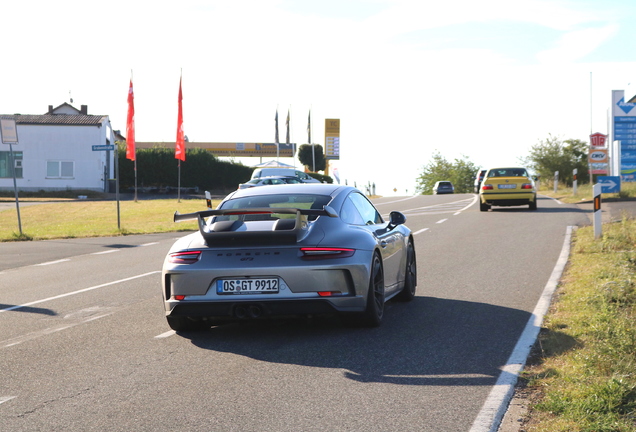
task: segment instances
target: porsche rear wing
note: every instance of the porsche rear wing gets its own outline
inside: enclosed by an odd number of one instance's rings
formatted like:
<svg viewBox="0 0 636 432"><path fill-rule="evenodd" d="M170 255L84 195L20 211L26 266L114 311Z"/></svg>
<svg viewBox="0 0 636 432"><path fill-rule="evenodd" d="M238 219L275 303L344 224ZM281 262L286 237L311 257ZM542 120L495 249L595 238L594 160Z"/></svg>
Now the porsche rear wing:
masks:
<svg viewBox="0 0 636 432"><path fill-rule="evenodd" d="M299 240L306 224L301 216L321 216L338 217L337 213L328 205L321 209L273 208L216 209L183 214L175 213L173 218L174 222L197 219L199 230L208 246L216 245L279 244L294 244ZM267 215L284 214L295 215L295 219L278 219L274 224L272 230L262 231L251 231L239 230L245 223L240 220L218 221L208 227L204 218L215 216L232 216Z"/></svg>

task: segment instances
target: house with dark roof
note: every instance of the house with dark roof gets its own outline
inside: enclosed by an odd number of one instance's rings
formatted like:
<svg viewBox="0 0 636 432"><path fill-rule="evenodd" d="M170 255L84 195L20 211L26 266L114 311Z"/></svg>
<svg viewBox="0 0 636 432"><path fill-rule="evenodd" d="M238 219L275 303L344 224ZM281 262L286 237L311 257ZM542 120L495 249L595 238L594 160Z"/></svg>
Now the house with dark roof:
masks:
<svg viewBox="0 0 636 432"><path fill-rule="evenodd" d="M14 156L14 163L11 167L10 146L0 143L0 190L13 190L13 173L15 172L17 188L22 191L47 191L72 189L108 192L109 179L114 178L114 151L109 149L115 144L115 137L108 115L89 115L87 105L82 105L79 110L68 103L64 103L55 108L50 104L47 113L38 115L0 115L1 119L15 119L18 143L12 145Z"/></svg>

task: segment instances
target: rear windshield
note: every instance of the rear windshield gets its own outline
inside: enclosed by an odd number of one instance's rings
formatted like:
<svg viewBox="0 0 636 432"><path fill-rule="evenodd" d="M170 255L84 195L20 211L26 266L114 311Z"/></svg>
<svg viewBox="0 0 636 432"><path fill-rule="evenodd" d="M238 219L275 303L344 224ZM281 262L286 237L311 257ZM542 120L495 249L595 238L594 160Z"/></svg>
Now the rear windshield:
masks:
<svg viewBox="0 0 636 432"><path fill-rule="evenodd" d="M493 169L489 171L488 175L489 179L491 177L528 177L527 171L522 168L505 168L503 169Z"/></svg>
<svg viewBox="0 0 636 432"><path fill-rule="evenodd" d="M443 181L441 182L439 182L438 186L452 186L451 182Z"/></svg>
<svg viewBox="0 0 636 432"><path fill-rule="evenodd" d="M286 208L309 209L323 209L331 200L331 196L307 194L279 194L275 195L262 195L250 197L245 197L229 200L223 203L220 207L222 209L239 209L262 208ZM215 217L215 221L242 219L243 220L256 220L286 218L295 217L292 215L269 214L265 215L229 216L219 216Z"/></svg>

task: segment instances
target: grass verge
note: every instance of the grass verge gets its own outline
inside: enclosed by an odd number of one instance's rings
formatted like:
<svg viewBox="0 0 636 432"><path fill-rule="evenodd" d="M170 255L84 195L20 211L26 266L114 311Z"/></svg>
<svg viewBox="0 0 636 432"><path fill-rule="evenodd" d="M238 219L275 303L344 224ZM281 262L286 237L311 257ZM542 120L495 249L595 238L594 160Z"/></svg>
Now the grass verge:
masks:
<svg viewBox="0 0 636 432"><path fill-rule="evenodd" d="M625 218L620 222L604 225L602 239L595 240L592 227L581 228L576 233L569 264L558 290L532 356L521 378L521 383L527 385L523 393L530 393L530 411L523 431L636 431L636 250L636 221Z"/></svg>
<svg viewBox="0 0 636 432"><path fill-rule="evenodd" d="M542 187L539 191L540 194L552 197L566 203L578 203L582 201L589 201L593 199L593 188L591 184L585 184L577 186L577 193L575 195L572 187L566 187L560 184L559 184L556 193L552 186L548 187ZM602 200L610 201L619 199L622 200L627 200L636 198L636 183L622 183L620 193L602 194Z"/></svg>
<svg viewBox="0 0 636 432"><path fill-rule="evenodd" d="M22 234L20 234L16 208L0 211L0 241L41 240L59 238L72 238L156 233L163 232L197 230L196 222L187 222L173 223L173 212L187 213L206 209L205 200L201 199L183 200L179 202L175 199L162 199L158 200L120 201L120 228L117 222L117 205L115 201L99 201L81 200L30 205L20 205ZM214 200L213 209L220 203Z"/></svg>

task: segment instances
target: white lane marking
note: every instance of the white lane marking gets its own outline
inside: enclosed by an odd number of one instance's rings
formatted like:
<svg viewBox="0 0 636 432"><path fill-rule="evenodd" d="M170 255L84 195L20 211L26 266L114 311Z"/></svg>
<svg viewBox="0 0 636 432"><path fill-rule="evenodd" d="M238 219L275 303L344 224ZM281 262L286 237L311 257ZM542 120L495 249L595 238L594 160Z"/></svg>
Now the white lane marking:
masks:
<svg viewBox="0 0 636 432"><path fill-rule="evenodd" d="M428 206L405 210L402 211L407 217L411 216L428 215L450 213L452 212L456 215L473 206L478 200L478 196L473 196L472 198L464 199L462 200Z"/></svg>
<svg viewBox="0 0 636 432"><path fill-rule="evenodd" d="M98 252L92 253L92 255L99 255L113 253L118 252L121 250L119 249L112 249L114 250L110 250Z"/></svg>
<svg viewBox="0 0 636 432"><path fill-rule="evenodd" d="M161 334L154 337L154 339L161 339L166 338L172 336L176 334L176 331L172 330Z"/></svg>
<svg viewBox="0 0 636 432"><path fill-rule="evenodd" d="M23 335L0 342L0 349L12 347L28 341L36 339L40 337L59 332L76 326L82 324L90 322L113 314L114 311L102 314L81 319L75 322L68 323L64 323L55 327L51 327ZM68 317L64 317L66 320Z"/></svg>
<svg viewBox="0 0 636 432"><path fill-rule="evenodd" d="M475 195L473 199L470 204L467 205L467 206L460 210L461 211L463 211L467 209L476 203L479 199L479 195Z"/></svg>
<svg viewBox="0 0 636 432"><path fill-rule="evenodd" d="M417 197L417 195L415 196L409 197L392 201L386 202L378 202L374 203L375 206L382 205L391 204L399 202L401 202L413 199Z"/></svg>
<svg viewBox="0 0 636 432"><path fill-rule="evenodd" d="M70 259L61 259L59 260L42 263L36 264L33 266L45 266L60 263L68 261L70 261Z"/></svg>
<svg viewBox="0 0 636 432"><path fill-rule="evenodd" d="M444 219L442 219L435 223L438 224L439 224L443 223L449 219L446 218Z"/></svg>
<svg viewBox="0 0 636 432"><path fill-rule="evenodd" d="M421 229L413 233L413 235L417 235L426 231L430 229L428 228L425 228Z"/></svg>
<svg viewBox="0 0 636 432"><path fill-rule="evenodd" d="M17 396L0 396L0 404L1 404L15 398Z"/></svg>
<svg viewBox="0 0 636 432"><path fill-rule="evenodd" d="M539 195L544 198L548 198L556 202L557 204L561 205L564 203L559 200L555 198L543 195Z"/></svg>
<svg viewBox="0 0 636 432"><path fill-rule="evenodd" d="M570 249L570 244L573 227L568 225L560 256L527 324L508 360L472 426L469 432L493 432L497 431L513 395L516 382L520 373L524 367L530 351L535 342L541 328L544 316L547 312L552 298L568 260Z"/></svg>
<svg viewBox="0 0 636 432"><path fill-rule="evenodd" d="M151 243L147 243L138 245L139 247L143 247L159 244L159 242L149 242Z"/></svg>
<svg viewBox="0 0 636 432"><path fill-rule="evenodd" d="M4 309L0 309L0 313L4 312L18 309L58 299L86 292L105 287L125 282L158 273L161 271L153 271L150 272L122 279L94 286L82 289L76 291L55 296L23 304L10 307Z"/></svg>
<svg viewBox="0 0 636 432"><path fill-rule="evenodd" d="M459 211L455 213L452 215L455 216L461 214L461 211Z"/></svg>

